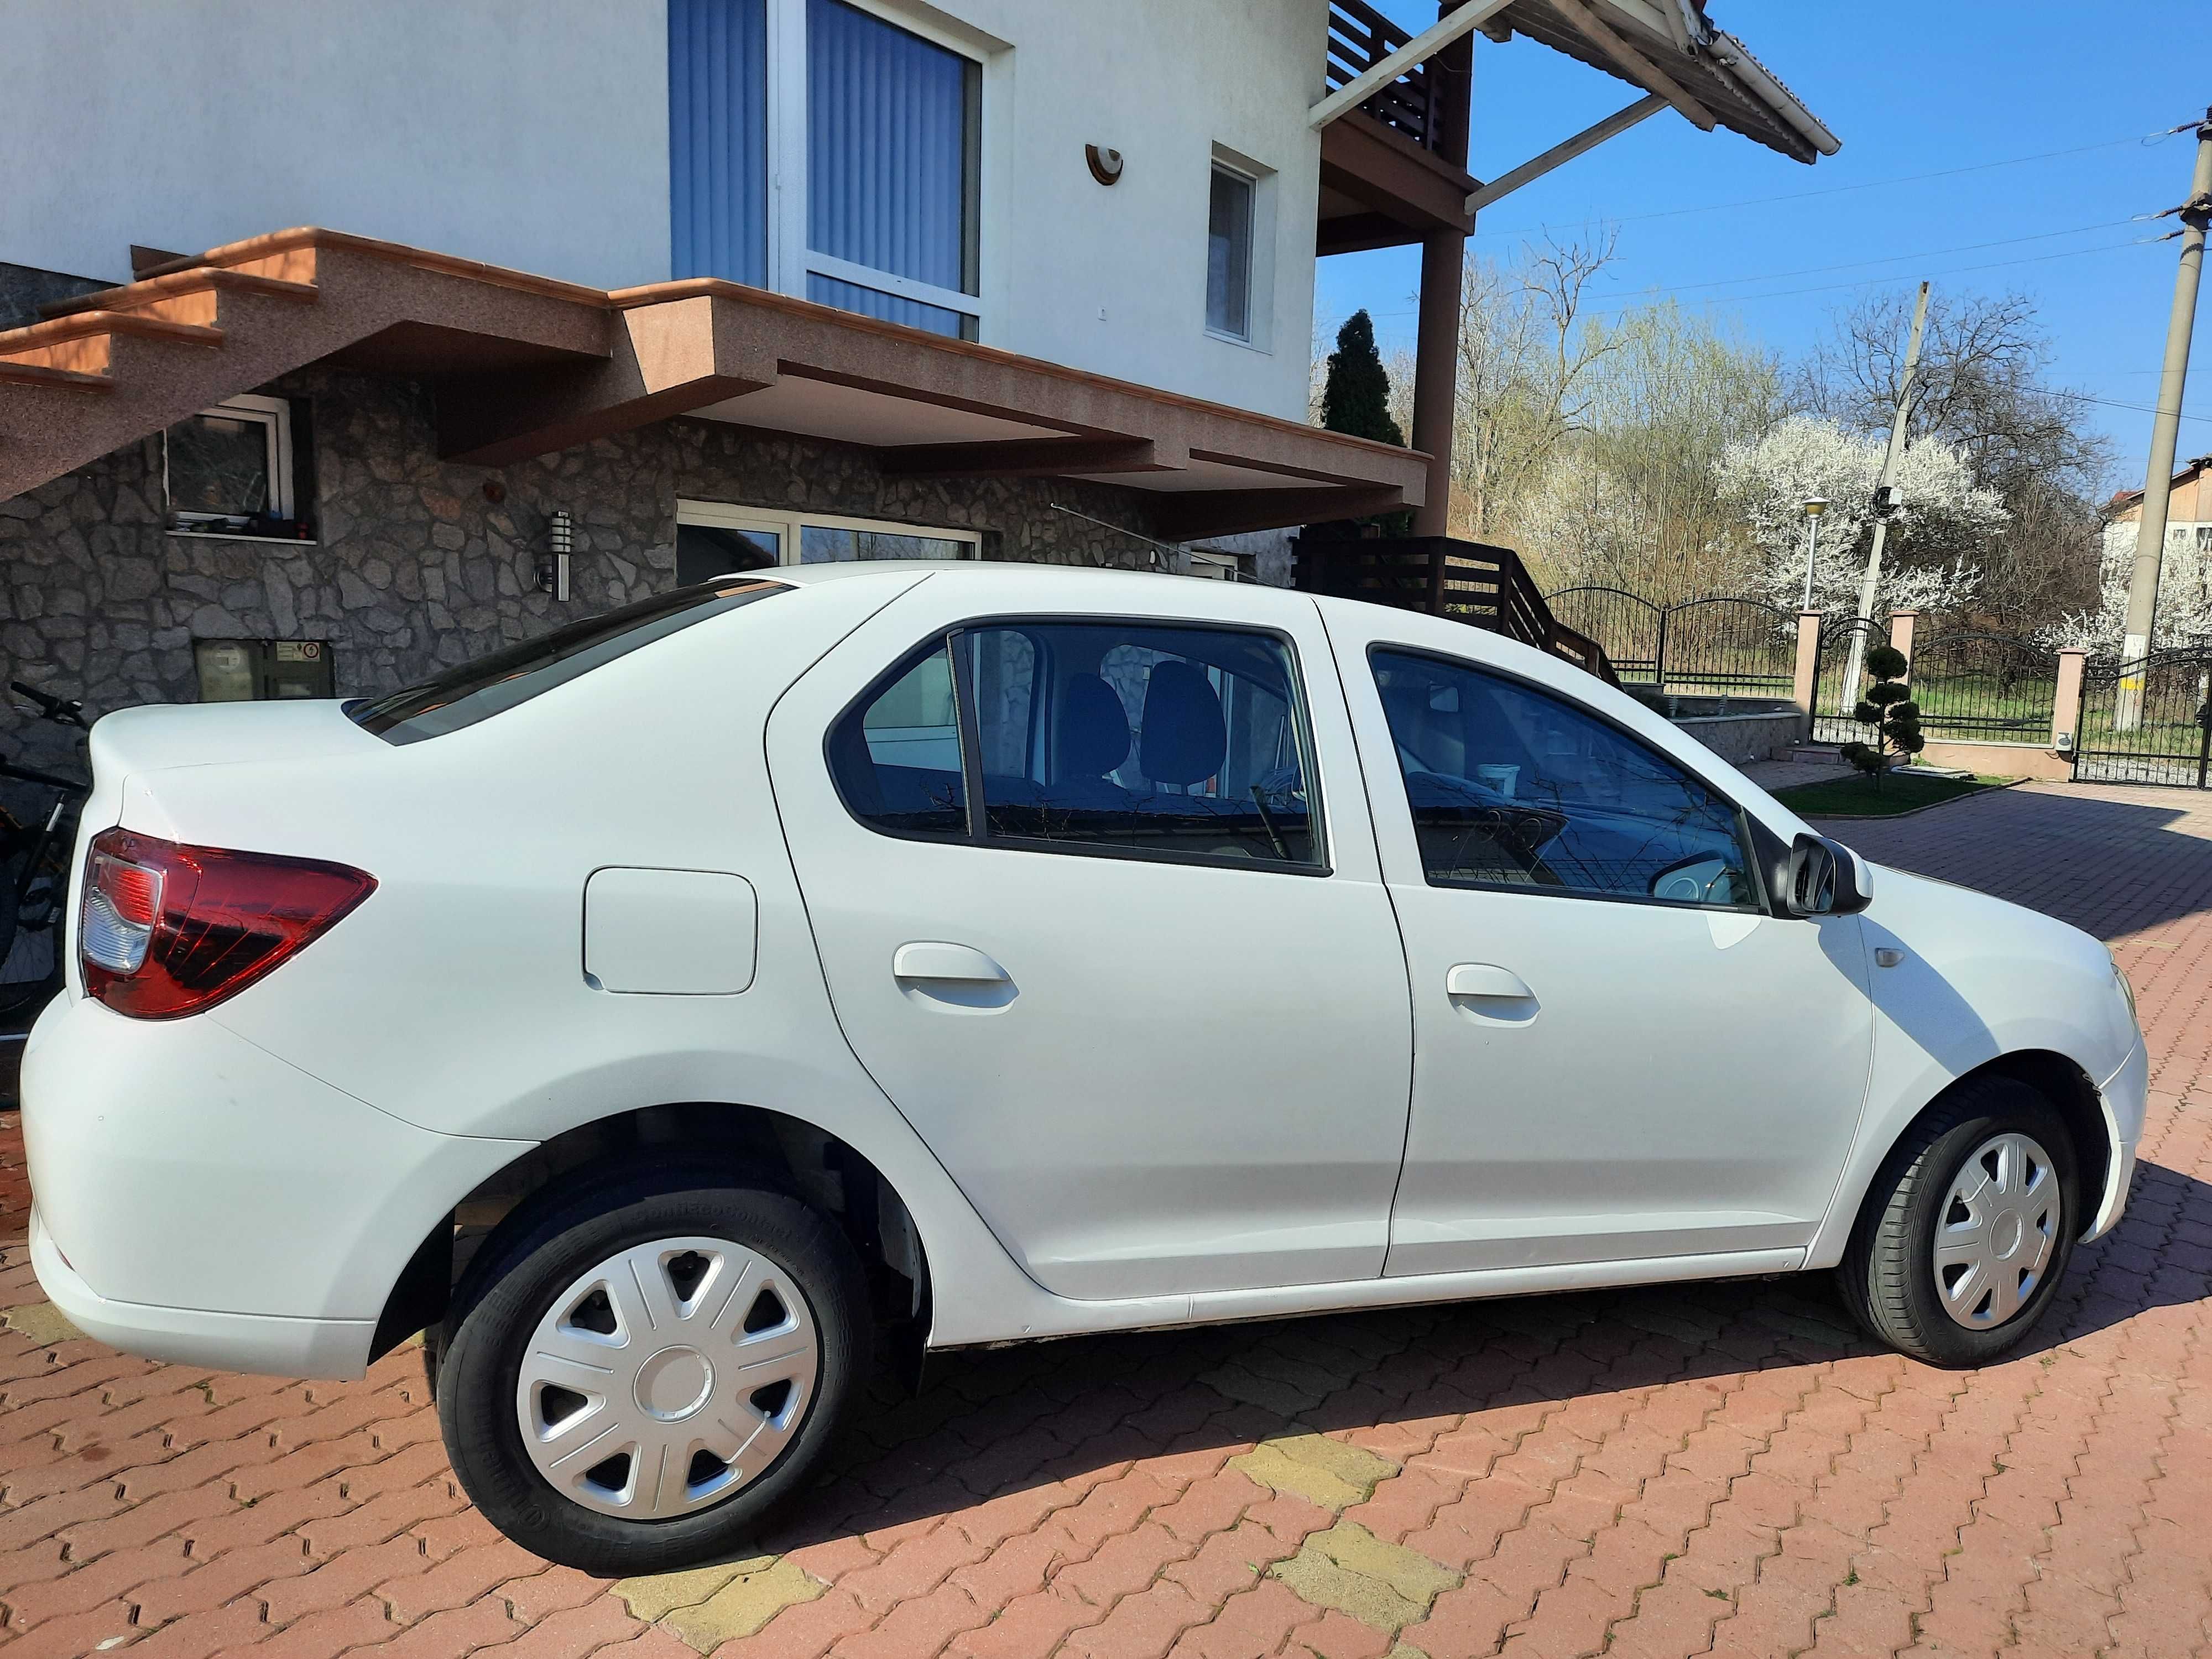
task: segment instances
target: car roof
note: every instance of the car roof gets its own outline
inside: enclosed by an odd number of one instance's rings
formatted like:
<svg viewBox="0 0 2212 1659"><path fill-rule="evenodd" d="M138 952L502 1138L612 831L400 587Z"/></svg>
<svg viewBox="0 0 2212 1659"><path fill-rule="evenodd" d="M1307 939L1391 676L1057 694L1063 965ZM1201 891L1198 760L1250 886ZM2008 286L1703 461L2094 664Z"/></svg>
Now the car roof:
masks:
<svg viewBox="0 0 2212 1659"><path fill-rule="evenodd" d="M1000 582L1012 576L1049 586L1066 585L1127 590L1133 596L1156 590L1161 580L1231 587L1241 596L1267 595L1310 605L1314 596L1269 585L1247 582L1220 584L1175 573L1013 561L910 559L907 560L849 561L770 568L731 574L788 583L799 588L830 582L927 576L938 580Z"/></svg>

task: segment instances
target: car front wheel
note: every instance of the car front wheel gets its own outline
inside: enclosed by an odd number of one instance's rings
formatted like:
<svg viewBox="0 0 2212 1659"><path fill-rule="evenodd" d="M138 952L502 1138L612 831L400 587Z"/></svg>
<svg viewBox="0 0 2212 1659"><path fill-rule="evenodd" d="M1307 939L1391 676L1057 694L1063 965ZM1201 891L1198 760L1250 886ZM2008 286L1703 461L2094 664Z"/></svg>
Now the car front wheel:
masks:
<svg viewBox="0 0 2212 1659"><path fill-rule="evenodd" d="M446 1327L436 1394L447 1453L470 1498L507 1535L548 1559L599 1575L622 1576L687 1565L741 1545L773 1506L806 1480L865 1382L871 1334L863 1275L848 1243L821 1213L785 1194L665 1171L578 1194L494 1245Z"/></svg>
<svg viewBox="0 0 2212 1659"><path fill-rule="evenodd" d="M1894 1150L1875 1180L1838 1275L1844 1299L1869 1333L1911 1356L1946 1366L1970 1366L1990 1361L2021 1342L2047 1308L2070 1261L2080 1224L2079 1177L2073 1140L2063 1121L2041 1094L2015 1079L1991 1075L1964 1084L1917 1122Z"/></svg>

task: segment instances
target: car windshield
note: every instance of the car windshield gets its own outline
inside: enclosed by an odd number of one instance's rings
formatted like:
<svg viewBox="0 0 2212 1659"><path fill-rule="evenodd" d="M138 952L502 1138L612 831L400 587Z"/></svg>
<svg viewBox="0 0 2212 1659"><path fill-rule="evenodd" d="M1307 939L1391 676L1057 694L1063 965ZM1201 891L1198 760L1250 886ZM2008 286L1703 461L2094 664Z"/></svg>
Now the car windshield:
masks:
<svg viewBox="0 0 2212 1659"><path fill-rule="evenodd" d="M654 641L770 595L791 591L788 583L727 577L657 595L594 617L587 618L489 654L385 697L351 703L347 713L365 729L394 744L410 743L466 727L533 698Z"/></svg>

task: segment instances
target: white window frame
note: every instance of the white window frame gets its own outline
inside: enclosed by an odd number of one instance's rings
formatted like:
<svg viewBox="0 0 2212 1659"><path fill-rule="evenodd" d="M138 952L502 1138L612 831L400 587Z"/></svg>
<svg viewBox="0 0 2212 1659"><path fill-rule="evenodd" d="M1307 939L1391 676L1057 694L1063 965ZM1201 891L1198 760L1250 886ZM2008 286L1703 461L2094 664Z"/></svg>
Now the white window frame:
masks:
<svg viewBox="0 0 2212 1659"><path fill-rule="evenodd" d="M974 319L977 340L988 340L988 314L982 297L879 270L811 250L808 241L808 149L806 0L767 0L768 52L768 265L772 288L794 297L807 298L811 275L825 276ZM845 3L978 64L976 117L983 135L973 198L968 205L978 247L976 284L984 288L984 252L994 240L983 213L990 181L989 143L994 102L988 52L942 27L882 0L843 0Z"/></svg>
<svg viewBox="0 0 2212 1659"><path fill-rule="evenodd" d="M1217 143L1212 146L1201 205L1203 230L1201 247L1210 242L1212 180L1217 172L1243 180L1250 189L1250 219L1246 269L1246 332L1242 335L1214 328L1206 319L1205 271L1211 261L1200 259L1200 319L1205 337L1230 345L1272 356L1275 313L1275 170L1251 157Z"/></svg>
<svg viewBox="0 0 2212 1659"><path fill-rule="evenodd" d="M958 557L971 560L981 557L981 531L859 517L809 513L785 513L742 505L681 498L677 504L677 524L696 526L769 532L778 535L781 566L791 567L801 564L802 532L806 527L866 532L956 541L967 550Z"/></svg>
<svg viewBox="0 0 2212 1659"><path fill-rule="evenodd" d="M285 398L242 394L198 412L206 417L258 422L264 428L267 465L270 483L268 513L272 518L295 520L290 404ZM231 519L234 514L175 507L170 477L167 432L163 430L163 501L172 533L201 533L190 527Z"/></svg>

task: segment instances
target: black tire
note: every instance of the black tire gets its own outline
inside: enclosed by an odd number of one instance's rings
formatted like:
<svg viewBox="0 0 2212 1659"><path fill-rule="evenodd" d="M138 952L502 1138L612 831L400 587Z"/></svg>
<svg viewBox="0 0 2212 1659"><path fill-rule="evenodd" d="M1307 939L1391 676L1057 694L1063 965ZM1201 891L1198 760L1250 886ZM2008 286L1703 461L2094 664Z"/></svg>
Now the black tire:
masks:
<svg viewBox="0 0 2212 1659"><path fill-rule="evenodd" d="M425 1344L447 1449L465 1491L487 1519L514 1540L547 1559L598 1576L619 1577L687 1567L736 1551L817 1466L868 1381L873 1334L864 1273L850 1243L824 1215L798 1200L718 1172L670 1169L632 1173L520 1211L471 1264L441 1332ZM515 1406L524 1351L556 1298L580 1274L618 1252L660 1239L691 1237L729 1240L765 1257L799 1288L819 1337L819 1370L798 1426L775 1461L730 1496L692 1513L661 1520L625 1520L602 1514L564 1495L537 1469L526 1449Z"/></svg>
<svg viewBox="0 0 2212 1659"><path fill-rule="evenodd" d="M2076 1146L2063 1121L2042 1094L2016 1079L1992 1074L1960 1084L1915 1123L1895 1147L1869 1188L1849 1247L1836 1271L1843 1301L1869 1334L1912 1358L1945 1367L1969 1367L1989 1363L2020 1344L2039 1319L2068 1269L2082 1220ZM2024 1133L2046 1151L2058 1184L2059 1211L2053 1249L2039 1280L2014 1314L1988 1328L1969 1328L1947 1312L1937 1285L1935 1246L1953 1185L1975 1152L1998 1135Z"/></svg>

